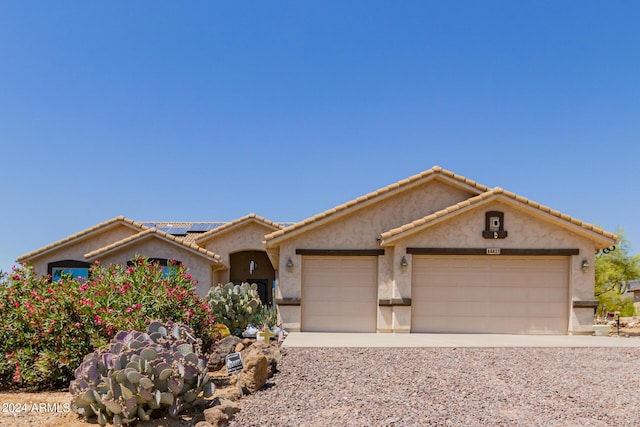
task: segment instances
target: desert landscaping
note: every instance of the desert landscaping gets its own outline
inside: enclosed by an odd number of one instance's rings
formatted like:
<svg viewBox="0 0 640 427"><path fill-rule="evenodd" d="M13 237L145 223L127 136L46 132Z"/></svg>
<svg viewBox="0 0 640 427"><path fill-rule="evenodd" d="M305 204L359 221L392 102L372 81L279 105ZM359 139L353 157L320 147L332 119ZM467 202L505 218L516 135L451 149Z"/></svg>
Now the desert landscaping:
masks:
<svg viewBox="0 0 640 427"><path fill-rule="evenodd" d="M337 425L422 426L468 425L473 426L525 426L538 425L589 426L634 425L640 420L640 396L626 391L640 388L640 379L630 368L640 357L639 348L398 348L288 348L280 343L257 343L253 340L227 337L218 346L218 352L210 357L210 375L216 387L213 395L204 406L187 411L174 419L159 412L160 417L134 424L142 427L215 426L314 426ZM0 426L66 426L75 427L97 425L96 418L87 420L69 410L70 394L65 391L36 393L12 392L0 393L3 410L0 416ZM243 390L242 397L234 376L227 374L223 355L237 351L242 353L246 372L240 377ZM638 339L640 335L640 319L622 319L619 339Z"/></svg>

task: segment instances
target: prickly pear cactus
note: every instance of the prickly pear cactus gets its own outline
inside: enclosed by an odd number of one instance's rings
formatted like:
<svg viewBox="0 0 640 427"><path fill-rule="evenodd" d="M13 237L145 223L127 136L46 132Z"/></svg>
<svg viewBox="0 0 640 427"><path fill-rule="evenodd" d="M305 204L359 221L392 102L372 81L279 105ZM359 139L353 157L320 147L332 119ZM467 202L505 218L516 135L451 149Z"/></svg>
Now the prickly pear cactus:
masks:
<svg viewBox="0 0 640 427"><path fill-rule="evenodd" d="M232 334L239 336L242 332L252 320L253 316L260 311L262 305L257 290L257 284L242 283L240 286L233 283L228 283L223 286L221 285L211 288L208 294L209 304L217 321L224 324L228 327Z"/></svg>
<svg viewBox="0 0 640 427"><path fill-rule="evenodd" d="M71 381L69 390L72 395L72 408L88 418L95 415L100 426L110 422L117 426L150 419L151 413L156 409L167 408L170 416L175 417L183 410L205 403L204 399L213 395L214 387L207 372L207 358L200 354L200 344L189 327L179 324L154 321L149 326L147 332L119 332L112 340L106 350L94 352L86 356L75 372L75 380Z"/></svg>

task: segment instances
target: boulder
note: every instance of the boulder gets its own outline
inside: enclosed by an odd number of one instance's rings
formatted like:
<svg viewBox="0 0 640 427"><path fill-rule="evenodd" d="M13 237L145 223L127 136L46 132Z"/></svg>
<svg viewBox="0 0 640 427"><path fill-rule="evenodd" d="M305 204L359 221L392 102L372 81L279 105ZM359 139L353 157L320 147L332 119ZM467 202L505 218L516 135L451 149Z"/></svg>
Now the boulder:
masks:
<svg viewBox="0 0 640 427"><path fill-rule="evenodd" d="M223 427L228 425L229 421L229 416L216 407L212 407L205 410L204 411L205 422L215 427Z"/></svg>
<svg viewBox="0 0 640 427"><path fill-rule="evenodd" d="M219 410L226 414L232 420L233 415L237 413L241 410L239 406L236 402L223 398L216 398L214 401L214 407Z"/></svg>
<svg viewBox="0 0 640 427"><path fill-rule="evenodd" d="M268 378L269 367L267 358L259 349L254 346L252 346L243 352L242 356L244 368L239 374L241 384L243 393L253 393L255 392L264 386ZM231 381L235 383L235 375Z"/></svg>
<svg viewBox="0 0 640 427"><path fill-rule="evenodd" d="M195 427L212 427L214 426L210 423L205 421L199 421L199 422L195 424Z"/></svg>
<svg viewBox="0 0 640 427"><path fill-rule="evenodd" d="M277 365L282 357L282 352L281 348L275 345L267 345L263 342L256 342L244 351L242 353L243 360L249 352L253 351L257 351L264 355L267 359L268 368L267 377L270 378L277 372Z"/></svg>
<svg viewBox="0 0 640 427"><path fill-rule="evenodd" d="M224 338L215 346L212 352L209 356L208 368L213 371L218 370L225 366L225 360L226 356L235 351L237 344L241 342L241 339L232 335Z"/></svg>

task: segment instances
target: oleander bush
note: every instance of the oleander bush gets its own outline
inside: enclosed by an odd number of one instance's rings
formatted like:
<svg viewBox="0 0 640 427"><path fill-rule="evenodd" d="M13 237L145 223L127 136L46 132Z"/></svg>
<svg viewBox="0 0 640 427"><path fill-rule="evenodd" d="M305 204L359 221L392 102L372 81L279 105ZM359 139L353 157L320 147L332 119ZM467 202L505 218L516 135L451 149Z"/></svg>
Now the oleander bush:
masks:
<svg viewBox="0 0 640 427"><path fill-rule="evenodd" d="M130 266L119 264L104 266L97 263L90 268L89 279L66 276L55 282L49 277L37 276L30 266L14 267L11 273L0 273L0 350L4 357L0 362L0 388L42 390L63 388L68 385L84 356L108 344L118 331L145 330L151 319L179 322L189 326L201 341L203 350L208 351L220 337L218 329L214 327L215 319L206 300L198 297L195 292L195 284L184 265L170 264L168 271L142 257L136 257Z"/></svg>

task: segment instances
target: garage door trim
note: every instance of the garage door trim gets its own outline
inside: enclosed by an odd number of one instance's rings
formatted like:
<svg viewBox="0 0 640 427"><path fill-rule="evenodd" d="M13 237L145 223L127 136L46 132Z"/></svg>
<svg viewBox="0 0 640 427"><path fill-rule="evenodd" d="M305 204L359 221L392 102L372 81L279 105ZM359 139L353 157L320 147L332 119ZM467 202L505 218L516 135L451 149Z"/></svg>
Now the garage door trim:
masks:
<svg viewBox="0 0 640 427"><path fill-rule="evenodd" d="M579 249L573 248L545 249L539 249L527 248L523 249L511 248L500 248L500 254L490 256L499 256L503 255L508 256L567 256L580 255ZM415 255L487 255L488 248L426 248L408 247L405 253Z"/></svg>

